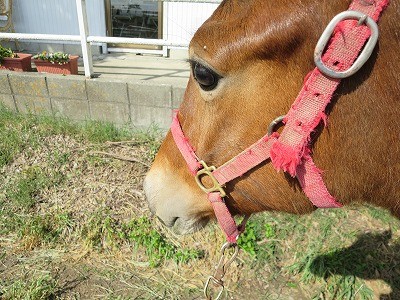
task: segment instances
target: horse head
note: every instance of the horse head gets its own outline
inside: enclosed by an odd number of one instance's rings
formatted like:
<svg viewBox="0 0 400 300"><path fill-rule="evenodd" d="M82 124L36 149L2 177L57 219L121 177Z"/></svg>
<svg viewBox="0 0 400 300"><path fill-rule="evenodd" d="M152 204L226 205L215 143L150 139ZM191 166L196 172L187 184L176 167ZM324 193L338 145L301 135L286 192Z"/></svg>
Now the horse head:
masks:
<svg viewBox="0 0 400 300"><path fill-rule="evenodd" d="M288 111L302 86L305 75L315 67L312 54L320 35L331 18L348 7L350 1L336 1L322 2L314 0L295 1L291 0L275 1L253 0L249 1L227 0L222 2L215 12L196 32L189 46L189 60L191 67L191 74L178 116L183 132L198 156L209 165L221 166L264 135L272 120ZM399 118L394 117L399 110L394 104L400 93L398 73L393 65L400 66L395 53L393 43L399 46L399 38L394 42L384 35L379 46L384 54L377 56L377 49L361 72L342 83L332 103L341 102L327 108L331 124L328 130L320 128L313 136L313 158L324 171L324 178L329 191L344 203L360 199L368 195L367 201L392 209L396 214L400 210L393 205L393 199L400 199L398 188L395 192L393 180L382 179L382 172L394 174L398 181L400 152L398 144L389 151L386 146L397 140L399 129ZM162 145L151 169L146 177L144 185L151 210L168 226L180 233L192 232L204 226L214 215L212 207L188 170L187 166L169 131ZM276 210L294 213L311 213L315 208L303 193L297 180L281 172L276 172L272 165L266 161L225 185L227 207L232 214L248 214L261 211ZM391 7L391 11L380 20L384 29L399 33L399 27L395 21L399 16L398 7ZM383 188L391 190L391 194L382 198ZM393 108L376 109L379 98L379 107L386 105ZM393 66L389 66L384 62L391 58ZM390 159L397 160L397 164L389 164ZM383 88L382 81L388 83L388 88ZM374 144L374 140L380 140L379 145ZM377 186L384 181L386 186Z"/></svg>

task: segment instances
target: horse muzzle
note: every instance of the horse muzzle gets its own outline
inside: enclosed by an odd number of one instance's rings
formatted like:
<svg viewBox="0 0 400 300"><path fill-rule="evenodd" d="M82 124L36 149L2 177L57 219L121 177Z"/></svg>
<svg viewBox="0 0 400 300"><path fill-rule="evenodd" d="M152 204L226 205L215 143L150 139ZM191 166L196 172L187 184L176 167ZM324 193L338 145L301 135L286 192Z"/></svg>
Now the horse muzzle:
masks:
<svg viewBox="0 0 400 300"><path fill-rule="evenodd" d="M207 224L212 214L212 209L206 201L202 201L204 196L201 191L194 190L185 182L177 176L172 173L168 172L165 168L161 168L154 165L147 175L144 181L144 189L151 212L167 227L168 227L178 234L188 234L199 230Z"/></svg>

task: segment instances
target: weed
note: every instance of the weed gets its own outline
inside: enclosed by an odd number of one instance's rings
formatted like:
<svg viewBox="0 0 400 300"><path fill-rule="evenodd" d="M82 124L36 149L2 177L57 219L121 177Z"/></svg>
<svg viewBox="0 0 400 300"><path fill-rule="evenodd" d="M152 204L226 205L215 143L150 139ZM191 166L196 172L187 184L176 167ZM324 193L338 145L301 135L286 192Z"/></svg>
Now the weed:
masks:
<svg viewBox="0 0 400 300"><path fill-rule="evenodd" d="M82 230L82 234L85 238L87 246L100 250L118 248L124 243L128 243L132 245L136 253L144 252L146 259L151 267L156 267L166 260L172 260L178 263L186 263L191 260L203 258L204 254L202 251L191 249L179 249L173 244L168 242L165 237L154 229L154 226L147 217L141 217L133 219L127 223L121 223L110 216L108 211L100 210L92 216Z"/></svg>
<svg viewBox="0 0 400 300"><path fill-rule="evenodd" d="M329 299L339 299L348 300L359 299L364 300L373 299L373 293L371 289L370 289L358 279L354 276L332 276L328 281L324 292L322 293L325 295L329 295ZM313 299L319 299L316 294Z"/></svg>
<svg viewBox="0 0 400 300"><path fill-rule="evenodd" d="M153 161L159 149L161 142L162 133L161 129L154 125L145 130L146 131L138 131L135 135L135 141L138 143L146 145L148 150L147 153L147 157L148 161Z"/></svg>
<svg viewBox="0 0 400 300"><path fill-rule="evenodd" d="M119 225L117 221L109 216L108 212L100 209L90 216L87 222L83 227L81 233L85 240L86 244L89 248L104 249L111 249L117 247L121 241L121 236L118 232Z"/></svg>
<svg viewBox="0 0 400 300"><path fill-rule="evenodd" d="M130 139L133 135L127 129L121 128L116 127L114 124L105 122L95 121L87 121L81 128L81 133L84 138L89 141L93 143L102 143L108 141L114 141Z"/></svg>
<svg viewBox="0 0 400 300"><path fill-rule="evenodd" d="M37 200L36 198L39 192L46 184L47 179L40 168L41 167L31 167L26 169L24 173L18 178L13 186L7 191L6 195L9 200L13 203L19 207L23 209L28 209L32 208L35 204Z"/></svg>
<svg viewBox="0 0 400 300"><path fill-rule="evenodd" d="M265 219L260 216L256 216L246 224L246 230L240 237L238 241L240 248L249 253L253 257L259 260L263 261L273 259L276 253L277 239L277 235L276 226L272 223Z"/></svg>
<svg viewBox="0 0 400 300"><path fill-rule="evenodd" d="M22 243L24 249L32 249L44 244L50 244L58 242L61 237L64 237L71 233L74 227L74 223L70 215L64 212L60 213L51 213L43 215L14 213L11 207L0 209L0 234L3 235L14 233ZM1 202L0 205L4 205Z"/></svg>
<svg viewBox="0 0 400 300"><path fill-rule="evenodd" d="M24 219L17 228L17 232L20 239L22 239L23 243L25 249L32 249L38 246L45 244L51 244L57 242L63 236L70 231L73 225L73 222L69 215L65 213L60 214L47 214L42 216L38 215L29 217Z"/></svg>
<svg viewBox="0 0 400 300"><path fill-rule="evenodd" d="M40 117L29 114L24 116L11 111L7 109L0 103L0 168L12 162L16 155L27 149L33 150L40 144L43 137L52 135L53 134L72 134L76 135L78 132L78 126L72 123L62 119L55 119L51 117Z"/></svg>
<svg viewBox="0 0 400 300"><path fill-rule="evenodd" d="M63 177L59 174L46 174L44 170L39 166L31 166L24 170L22 174L17 179L15 183L10 187L6 193L6 197L13 203L18 207L26 210L32 208L40 199L40 192L44 189L54 186L60 183Z"/></svg>
<svg viewBox="0 0 400 300"><path fill-rule="evenodd" d="M369 208L365 210L365 212L375 219L376 219L380 220L386 224L389 224L392 228L395 231L400 229L399 222L393 222L393 216L387 210L383 210L373 206L370 206Z"/></svg>
<svg viewBox="0 0 400 300"><path fill-rule="evenodd" d="M14 158L14 156L20 152L24 145L24 142L19 132L13 127L15 126L10 126L10 120L14 120L14 113L8 110L0 103L0 168L6 165L11 162Z"/></svg>
<svg viewBox="0 0 400 300"><path fill-rule="evenodd" d="M261 240L261 236L259 228L259 223L254 222L252 221L248 221L246 225L246 231L242 234L241 235L238 241L238 244L240 248L247 252L252 256L254 257L257 255L259 248L257 243Z"/></svg>
<svg viewBox="0 0 400 300"><path fill-rule="evenodd" d="M154 267L159 265L164 260L171 259L178 263L186 263L191 260L202 258L205 254L201 251L190 249L179 249L174 245L168 242L164 236L154 229L154 227L151 222L147 217L140 217L140 218L132 220L123 227L125 235L129 241L133 242L136 248L143 247L147 256L149 257L150 266Z"/></svg>
<svg viewBox="0 0 400 300"><path fill-rule="evenodd" d="M57 281L49 275L39 275L41 276L31 278L26 280L19 279L14 281L9 285L1 283L0 288L0 293L1 299L8 300L16 299L33 300L37 300L50 299L54 298L56 293Z"/></svg>
<svg viewBox="0 0 400 300"><path fill-rule="evenodd" d="M6 128L2 128L0 127L0 167L2 167L8 164L13 160L15 155L20 152L22 147L23 147L23 141L20 135L15 131Z"/></svg>
<svg viewBox="0 0 400 300"><path fill-rule="evenodd" d="M41 138L44 137L54 135L68 135L77 136L80 132L78 124L64 118L55 118L52 116L38 116L29 114L23 117L23 130L30 133L31 139L35 142L40 143Z"/></svg>

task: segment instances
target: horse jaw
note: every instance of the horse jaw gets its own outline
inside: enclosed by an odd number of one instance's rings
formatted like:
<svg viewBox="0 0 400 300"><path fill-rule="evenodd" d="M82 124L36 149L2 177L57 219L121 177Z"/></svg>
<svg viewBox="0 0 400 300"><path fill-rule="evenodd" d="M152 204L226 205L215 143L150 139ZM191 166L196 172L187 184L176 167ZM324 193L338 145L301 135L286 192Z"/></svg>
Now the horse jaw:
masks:
<svg viewBox="0 0 400 300"><path fill-rule="evenodd" d="M187 182L183 181L181 177L174 173L169 171L171 169L165 162L159 163L156 161L144 180L144 188L149 205L150 210L158 217L163 224L171 229L178 234L189 234L197 231L206 226L212 215L212 209L204 194L194 192Z"/></svg>

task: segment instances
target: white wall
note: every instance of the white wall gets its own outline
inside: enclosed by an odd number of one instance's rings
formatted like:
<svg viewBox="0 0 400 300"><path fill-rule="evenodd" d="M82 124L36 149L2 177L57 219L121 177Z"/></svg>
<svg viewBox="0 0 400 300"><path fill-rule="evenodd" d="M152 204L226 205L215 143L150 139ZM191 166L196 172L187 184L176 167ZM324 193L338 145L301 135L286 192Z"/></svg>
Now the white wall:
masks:
<svg viewBox="0 0 400 300"><path fill-rule="evenodd" d="M15 31L21 33L63 34L68 35L68 34L79 35L79 30L75 4L75 0L13 0L13 18ZM177 42L178 44L189 43L193 35L198 28L206 19L210 17L219 4L210 3L164 2L164 38ZM106 16L104 0L86 0L90 35L102 36L106 36Z"/></svg>
<svg viewBox="0 0 400 300"><path fill-rule="evenodd" d="M75 0L13 0L13 19L15 31L21 33L63 34L69 34L78 35L79 31L76 8L76 4ZM106 35L105 9L103 0L87 0L87 7L90 35L95 35L102 36Z"/></svg>
<svg viewBox="0 0 400 300"><path fill-rule="evenodd" d="M189 43L194 34L204 21L207 20L218 6L220 4L208 3L203 3L165 2L164 5L164 18L166 18L163 23L167 25L164 29L164 38L180 43L184 42Z"/></svg>

